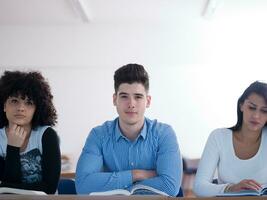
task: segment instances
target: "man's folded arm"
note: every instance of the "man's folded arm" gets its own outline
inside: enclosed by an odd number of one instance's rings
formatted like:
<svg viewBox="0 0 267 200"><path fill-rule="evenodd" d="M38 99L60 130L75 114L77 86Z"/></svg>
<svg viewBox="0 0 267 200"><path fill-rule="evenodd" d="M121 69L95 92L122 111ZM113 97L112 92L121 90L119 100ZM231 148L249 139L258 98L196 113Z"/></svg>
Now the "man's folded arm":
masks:
<svg viewBox="0 0 267 200"><path fill-rule="evenodd" d="M140 184L146 185L155 188L168 194L171 196L176 196L178 193L181 186L182 176L182 161L179 148L175 134L173 130L169 126L168 130L168 134L161 138L157 157L156 166L157 164L156 170L157 176L152 178L150 178L140 182Z"/></svg>
<svg viewBox="0 0 267 200"><path fill-rule="evenodd" d="M101 137L100 139L93 129L87 139L81 155L78 162L76 172L76 181L75 179L77 194L88 194L92 192L97 192L117 189L121 189L129 187L132 185L132 174L130 170L113 172L104 172L103 167L104 167L103 163L103 159L101 147Z"/></svg>

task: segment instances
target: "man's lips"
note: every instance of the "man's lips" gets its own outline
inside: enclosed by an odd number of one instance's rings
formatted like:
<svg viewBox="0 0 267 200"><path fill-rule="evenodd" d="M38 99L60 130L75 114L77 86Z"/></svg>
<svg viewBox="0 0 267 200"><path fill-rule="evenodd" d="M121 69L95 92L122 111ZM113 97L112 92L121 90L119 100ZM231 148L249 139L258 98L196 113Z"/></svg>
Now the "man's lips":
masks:
<svg viewBox="0 0 267 200"><path fill-rule="evenodd" d="M129 111L131 112L126 112L126 114L132 115L133 114L137 114L137 112L135 112Z"/></svg>

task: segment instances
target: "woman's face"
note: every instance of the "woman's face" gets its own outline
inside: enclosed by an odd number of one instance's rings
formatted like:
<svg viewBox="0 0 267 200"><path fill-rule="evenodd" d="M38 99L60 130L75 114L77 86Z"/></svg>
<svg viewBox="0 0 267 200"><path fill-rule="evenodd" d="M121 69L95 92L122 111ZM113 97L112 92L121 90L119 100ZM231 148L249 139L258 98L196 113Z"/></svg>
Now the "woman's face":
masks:
<svg viewBox="0 0 267 200"><path fill-rule="evenodd" d="M245 126L245 128L251 131L261 131L261 130L266 123L267 121L267 106L265 101L263 97L254 93L248 96L248 97L244 102L244 103L240 105L240 109L242 113L243 111L243 121L242 126Z"/></svg>
<svg viewBox="0 0 267 200"><path fill-rule="evenodd" d="M20 126L31 126L32 119L36 109L36 105L32 102L34 101L28 99L28 97L25 97L25 99L23 99L19 96L20 97L9 97L6 101L4 105L4 111L8 120L9 125L16 124Z"/></svg>

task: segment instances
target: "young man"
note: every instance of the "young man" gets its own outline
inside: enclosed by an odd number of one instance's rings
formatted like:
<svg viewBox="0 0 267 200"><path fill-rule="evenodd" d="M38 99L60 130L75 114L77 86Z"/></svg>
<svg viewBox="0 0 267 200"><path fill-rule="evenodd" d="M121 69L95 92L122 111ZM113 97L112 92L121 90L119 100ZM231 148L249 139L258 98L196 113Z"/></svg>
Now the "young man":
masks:
<svg viewBox="0 0 267 200"><path fill-rule="evenodd" d="M149 80L148 75L143 66L136 64L129 64L120 68L115 72L114 79L115 92L113 96L113 103L117 110L119 117L112 121L107 121L102 125L92 129L87 139L76 168L76 189L79 194L88 194L92 192L97 192L118 189L129 189L136 183L152 187L162 191L172 196L176 196L180 189L182 176L182 168L181 157L175 133L170 126L144 117L145 110L150 106L151 98L148 93L149 87Z"/></svg>

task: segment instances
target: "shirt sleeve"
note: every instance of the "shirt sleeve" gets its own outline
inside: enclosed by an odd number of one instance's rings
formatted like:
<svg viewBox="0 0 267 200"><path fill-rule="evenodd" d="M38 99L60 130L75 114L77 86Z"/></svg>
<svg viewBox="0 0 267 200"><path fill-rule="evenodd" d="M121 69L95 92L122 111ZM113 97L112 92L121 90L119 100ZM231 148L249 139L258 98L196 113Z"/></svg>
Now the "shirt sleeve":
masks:
<svg viewBox="0 0 267 200"><path fill-rule="evenodd" d="M43 154L42 161L43 176L44 192L48 193L49 194L53 194L56 192L60 175L61 169L61 155L59 143L59 138L57 134L53 129L49 127L45 132L42 139Z"/></svg>
<svg viewBox="0 0 267 200"><path fill-rule="evenodd" d="M198 196L215 196L218 194L223 193L225 188L227 184L216 184L212 183L217 166L220 158L219 153L219 146L217 142L216 141L216 132L213 132L209 137L206 144L200 161L199 164L197 172L193 189L194 193Z"/></svg>
<svg viewBox="0 0 267 200"><path fill-rule="evenodd" d="M4 171L0 173L4 174L2 175L3 179L3 183L6 182L20 183L21 181L21 172L20 153L20 149L21 148L8 145L7 144L6 155L5 160L3 166Z"/></svg>
<svg viewBox="0 0 267 200"><path fill-rule="evenodd" d="M56 191L60 175L61 163L60 155L59 140L57 135L55 131L51 128L47 128L44 133L42 137L42 146L43 150L42 159L42 176L43 178L41 182L33 183L21 183L21 171L19 167L18 172L13 169L14 173L20 174L20 176L15 179L6 175L10 174L12 169L7 169L11 162L8 158L8 154L7 152L7 157L5 163L5 170L3 182L1 185L6 187L10 187L24 189L43 191L48 194L54 194ZM18 158L14 166L20 165L20 159ZM19 147L18 150L18 156L20 156L19 153ZM8 148L7 151L8 152Z"/></svg>
<svg viewBox="0 0 267 200"><path fill-rule="evenodd" d="M3 176L5 163L4 159L1 155L0 158L0 184L3 180Z"/></svg>
<svg viewBox="0 0 267 200"><path fill-rule="evenodd" d="M76 189L78 194L88 194L92 192L98 192L116 189L121 189L129 187L132 185L132 174L130 170L113 172L104 172L103 169L104 165L103 164L103 160L100 134L97 135L93 128L87 139L77 164L76 171L76 181L75 179Z"/></svg>
<svg viewBox="0 0 267 200"><path fill-rule="evenodd" d="M142 181L138 183L152 187L164 192L172 196L176 196L178 193L181 186L182 176L182 161L180 152L175 132L169 125L165 130L165 134L163 134L159 139L159 145L157 154L156 167L156 172L158 176L148 179Z"/></svg>

